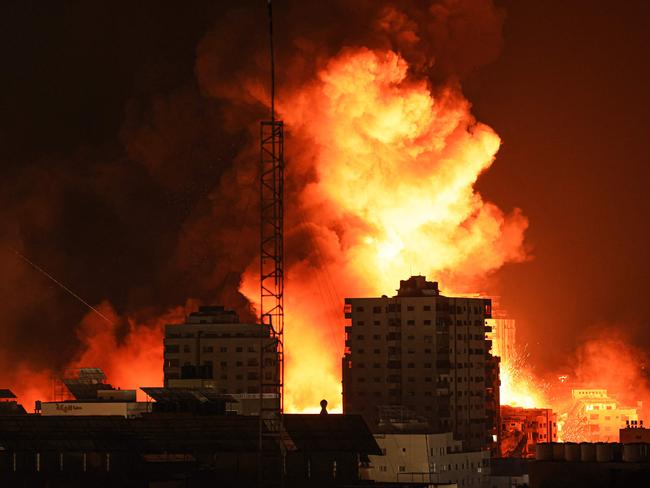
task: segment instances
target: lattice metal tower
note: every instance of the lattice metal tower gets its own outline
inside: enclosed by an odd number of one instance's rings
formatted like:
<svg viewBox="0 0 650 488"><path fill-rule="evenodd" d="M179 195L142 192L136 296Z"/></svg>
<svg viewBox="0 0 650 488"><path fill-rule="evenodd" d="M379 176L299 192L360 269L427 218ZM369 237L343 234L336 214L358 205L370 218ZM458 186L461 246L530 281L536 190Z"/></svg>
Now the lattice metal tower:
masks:
<svg viewBox="0 0 650 488"><path fill-rule="evenodd" d="M272 1L267 0L268 8L271 71L271 120L261 121L260 132L260 337L260 358L259 385L260 403L258 476L260 485L284 486L285 447L283 441L283 407L284 363L283 337L284 329L284 154L283 122L275 119L275 66L273 40Z"/></svg>

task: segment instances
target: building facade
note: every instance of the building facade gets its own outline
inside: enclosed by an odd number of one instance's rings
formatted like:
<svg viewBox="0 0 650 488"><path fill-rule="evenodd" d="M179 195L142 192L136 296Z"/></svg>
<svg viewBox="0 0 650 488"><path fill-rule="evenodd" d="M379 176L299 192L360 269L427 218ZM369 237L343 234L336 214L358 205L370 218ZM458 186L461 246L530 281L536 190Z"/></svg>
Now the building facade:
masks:
<svg viewBox="0 0 650 488"><path fill-rule="evenodd" d="M563 440L567 441L608 442L617 442L619 438L619 431L631 422L638 422L639 418L636 408L621 405L616 399L610 397L606 389L582 388L575 388L571 390L573 406L567 419L564 424Z"/></svg>
<svg viewBox="0 0 650 488"><path fill-rule="evenodd" d="M258 324L250 324L240 323L236 313L219 306L203 306L196 312L190 313L183 324L170 324L165 327L164 350L164 382L166 387L186 387L191 388L197 385L215 388L221 393L238 395L259 394L260 376L260 344L268 350L276 350L275 340L270 336L269 329ZM274 359L265 353L265 362L262 372L265 376L264 383L277 383L278 369L277 355ZM264 391L272 394L278 392Z"/></svg>
<svg viewBox="0 0 650 488"><path fill-rule="evenodd" d="M385 423L414 421L426 423L429 432L451 432L470 450L486 449L492 441L494 419L488 419L486 408L487 389L494 386L487 377L490 344L486 337L485 320L491 316L491 303L489 299L456 297L447 297L440 294L437 283L426 281L425 276L415 276L401 282L397 296L374 298L345 298L346 349L343 361L343 412L362 414L375 432L380 432Z"/></svg>
<svg viewBox="0 0 650 488"><path fill-rule="evenodd" d="M465 451L462 447L462 442L454 440L452 433L441 433L439 434L375 434L375 439L382 451L382 456L369 456L371 468L371 479L378 483L397 483L411 486L420 483L427 487L432 484L436 486L447 485L461 487L487 487L489 472L489 453L485 451Z"/></svg>

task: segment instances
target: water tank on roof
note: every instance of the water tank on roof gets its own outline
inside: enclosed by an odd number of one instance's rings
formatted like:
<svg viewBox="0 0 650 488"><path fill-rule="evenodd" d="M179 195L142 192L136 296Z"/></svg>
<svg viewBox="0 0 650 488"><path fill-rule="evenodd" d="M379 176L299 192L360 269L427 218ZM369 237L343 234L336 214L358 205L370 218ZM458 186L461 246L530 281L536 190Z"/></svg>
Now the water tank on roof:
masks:
<svg viewBox="0 0 650 488"><path fill-rule="evenodd" d="M639 462L644 461L642 454L642 443L630 443L623 446L622 460L625 462Z"/></svg>
<svg viewBox="0 0 650 488"><path fill-rule="evenodd" d="M536 443L536 460L545 461L549 461L553 460L553 447L551 443Z"/></svg>
<svg viewBox="0 0 650 488"><path fill-rule="evenodd" d="M610 462L614 460L614 451L612 443L596 443L596 462Z"/></svg>
<svg viewBox="0 0 650 488"><path fill-rule="evenodd" d="M592 462L596 461L596 445L592 443L584 442L580 444L581 460L583 462Z"/></svg>
<svg viewBox="0 0 650 488"><path fill-rule="evenodd" d="M565 449L563 443L554 443L556 442L552 443L551 442L553 454L553 460L558 461L562 461L565 459L564 454Z"/></svg>
<svg viewBox="0 0 650 488"><path fill-rule="evenodd" d="M568 442L564 444L564 457L566 461L572 462L576 462L580 461L581 457L581 452L580 445L576 443Z"/></svg>

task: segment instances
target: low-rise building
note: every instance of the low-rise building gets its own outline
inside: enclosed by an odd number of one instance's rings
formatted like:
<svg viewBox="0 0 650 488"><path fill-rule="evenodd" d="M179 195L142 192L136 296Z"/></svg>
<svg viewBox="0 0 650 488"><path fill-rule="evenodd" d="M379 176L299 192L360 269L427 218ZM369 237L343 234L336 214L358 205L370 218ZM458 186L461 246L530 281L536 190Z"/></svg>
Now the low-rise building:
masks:
<svg viewBox="0 0 650 488"><path fill-rule="evenodd" d="M619 430L626 426L626 422L631 422L639 420L636 408L621 405L615 398L610 397L606 389L582 388L572 388L572 395L573 405L563 427L563 440L567 441L612 442L618 441Z"/></svg>
<svg viewBox="0 0 650 488"><path fill-rule="evenodd" d="M480 487L487 486L489 471L489 451L463 451L462 442L454 440L452 433L431 434L409 433L390 433L388 434L375 434L375 438L382 451L383 456L370 456L371 479L378 483L397 483L407 485L420 484L440 486L446 484L455 485L459 487Z"/></svg>
<svg viewBox="0 0 650 488"><path fill-rule="evenodd" d="M642 419L639 421L634 420L626 422L626 427L619 430L620 443L633 443L637 442L650 443L650 429L644 428Z"/></svg>
<svg viewBox="0 0 650 488"><path fill-rule="evenodd" d="M138 402L136 396L136 390L124 390L117 388L106 382L106 377L100 368L80 368L75 375L64 378L61 383L67 388L66 400L47 402L37 402L36 409L43 416L119 416L127 418L139 417L144 413L151 411L151 402Z"/></svg>
<svg viewBox="0 0 650 488"><path fill-rule="evenodd" d="M535 458L535 447L538 442L556 442L558 439L557 418L551 409L537 408L526 408L503 405L501 409L501 424L500 457Z"/></svg>

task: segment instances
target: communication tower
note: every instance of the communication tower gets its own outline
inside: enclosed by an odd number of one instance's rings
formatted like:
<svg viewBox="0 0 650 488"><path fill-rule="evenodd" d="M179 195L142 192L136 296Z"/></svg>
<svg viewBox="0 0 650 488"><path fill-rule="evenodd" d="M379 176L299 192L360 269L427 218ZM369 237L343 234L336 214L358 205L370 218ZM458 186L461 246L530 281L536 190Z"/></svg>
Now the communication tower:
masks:
<svg viewBox="0 0 650 488"><path fill-rule="evenodd" d="M259 434L259 452L258 473L260 486L267 485L284 486L285 449L283 442L284 332L284 147L283 122L275 117L275 65L273 39L273 24L272 1L267 0L270 56L271 106L270 120L262 121L260 127L260 309Z"/></svg>

